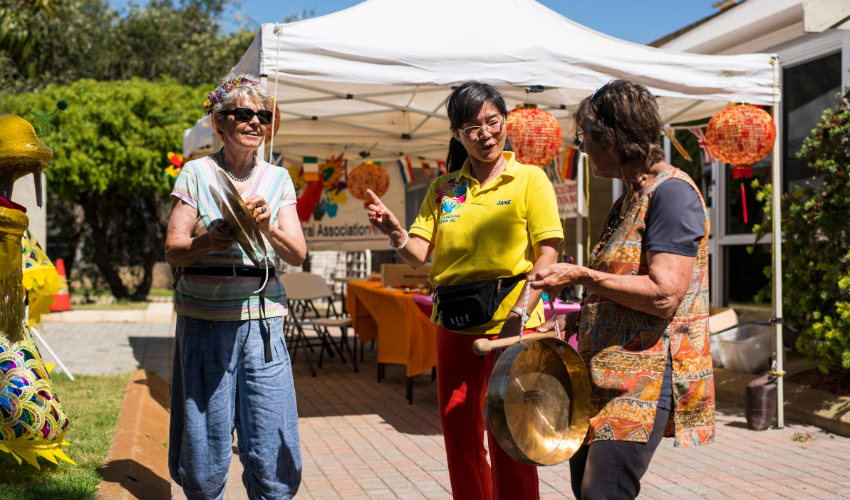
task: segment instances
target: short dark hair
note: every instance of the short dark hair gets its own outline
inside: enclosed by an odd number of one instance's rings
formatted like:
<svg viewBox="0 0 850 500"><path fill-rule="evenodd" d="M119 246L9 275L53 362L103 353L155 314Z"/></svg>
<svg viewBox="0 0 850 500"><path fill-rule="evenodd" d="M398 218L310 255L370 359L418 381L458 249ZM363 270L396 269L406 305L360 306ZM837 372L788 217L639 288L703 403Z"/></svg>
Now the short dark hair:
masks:
<svg viewBox="0 0 850 500"><path fill-rule="evenodd" d="M607 128L612 128L616 133L621 163L637 161L648 168L664 159L665 155L659 140L663 127L655 97L642 85L628 80L618 79L608 83L580 103L575 115L576 125L595 142L604 147L609 147L613 142L613 137Z"/></svg>
<svg viewBox="0 0 850 500"><path fill-rule="evenodd" d="M499 91L489 84L474 81L469 81L456 88L449 97L446 106L451 130L459 130L464 124L473 119L482 106L486 103L493 104L504 118L508 113L505 102ZM448 155L446 161L449 173L460 170L468 157L466 150L459 140L452 138L450 142ZM506 139L505 150L511 151L510 146Z"/></svg>

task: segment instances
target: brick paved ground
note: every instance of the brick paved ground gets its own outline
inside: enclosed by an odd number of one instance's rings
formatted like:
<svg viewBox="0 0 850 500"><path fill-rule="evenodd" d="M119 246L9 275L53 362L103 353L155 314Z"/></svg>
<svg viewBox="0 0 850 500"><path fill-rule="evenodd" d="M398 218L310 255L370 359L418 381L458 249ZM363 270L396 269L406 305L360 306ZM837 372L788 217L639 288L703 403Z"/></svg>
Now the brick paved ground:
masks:
<svg viewBox="0 0 850 500"><path fill-rule="evenodd" d="M303 486L296 499L381 499L450 498L450 489L437 412L435 387L427 374L416 378L413 406L406 404L403 367L389 366L383 383L376 382L375 353L367 349L366 360L358 375L335 359L325 363L317 378L311 378L301 351L294 363L304 462ZM850 499L850 439L828 434L814 427L791 423L784 429L757 433L746 430L742 407L718 403L717 443L702 448L674 449L669 439L661 445L643 482L641 498L666 499ZM161 370L168 363L168 325L120 324L79 325L51 324L45 326L47 340L65 361L75 352L68 368L84 373L107 372L139 366ZM545 499L571 498L567 465L539 469L541 497ZM233 459L226 499L245 500L238 457ZM815 439L805 442L793 442L794 433Z"/></svg>
<svg viewBox="0 0 850 500"><path fill-rule="evenodd" d="M42 334L50 346L72 374L94 375L116 373L144 368L169 381L171 367L169 334L171 325L163 323L44 323ZM48 362L55 362L46 350L42 349L42 354Z"/></svg>

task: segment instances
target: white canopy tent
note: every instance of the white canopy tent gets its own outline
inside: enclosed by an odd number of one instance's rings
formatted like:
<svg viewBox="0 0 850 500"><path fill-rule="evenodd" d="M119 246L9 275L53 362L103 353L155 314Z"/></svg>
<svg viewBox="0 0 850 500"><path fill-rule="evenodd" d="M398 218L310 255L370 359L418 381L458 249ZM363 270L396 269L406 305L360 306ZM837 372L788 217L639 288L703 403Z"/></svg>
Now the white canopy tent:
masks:
<svg viewBox="0 0 850 500"><path fill-rule="evenodd" d="M670 52L612 38L577 24L532 0L492 0L485 4L471 0L370 0L334 14L288 24L264 24L234 72L265 76L283 115L273 148L306 155L325 155L330 151L371 152L370 159L445 155L449 127L443 105L452 87L473 79L499 86L510 107L521 102L531 102L552 113L563 125L565 142L572 142L574 127L570 114L585 96L614 78L625 78L645 84L658 97L662 117L668 124L708 117L731 102L771 105L779 98L770 54L715 56ZM200 121L184 138L184 155L213 142L208 118Z"/></svg>
<svg viewBox="0 0 850 500"><path fill-rule="evenodd" d="M644 84L658 99L661 118L669 124L707 118L733 101L774 106L780 101L778 80L779 63L774 55L705 55L667 51L623 41L586 28L532 0L428 0L370 0L334 14L283 25L265 24L233 72L259 75L274 94L282 116L280 128L271 145L275 153L323 157L344 152L347 158L392 159L403 157L444 157L449 136L444 105L452 87L472 79L498 86L510 107L528 101L551 113L562 124L565 146L572 142L575 128L572 115L579 102L611 79L624 78ZM207 117L184 134L184 156L212 145L213 134ZM774 279L774 317L781 318L781 279ZM773 152L773 186L780 185L778 139ZM774 237L774 276L781 276L780 240ZM774 235L780 234L778 197L774 189ZM782 381L779 377L778 424L783 425ZM776 345L782 347L780 318L775 324ZM782 370L782 356L777 356L778 372Z"/></svg>

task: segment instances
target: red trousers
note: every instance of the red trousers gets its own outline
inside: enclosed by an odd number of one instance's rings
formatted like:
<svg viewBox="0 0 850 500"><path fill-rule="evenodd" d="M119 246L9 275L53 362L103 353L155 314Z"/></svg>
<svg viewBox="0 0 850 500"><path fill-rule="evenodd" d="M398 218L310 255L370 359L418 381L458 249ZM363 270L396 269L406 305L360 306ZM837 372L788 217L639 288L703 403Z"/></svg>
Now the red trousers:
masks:
<svg viewBox="0 0 850 500"><path fill-rule="evenodd" d="M494 352L482 357L473 353L472 346L474 341L485 336L454 333L442 327L437 327L437 382L441 425L445 441L453 498L467 500L539 500L539 485L536 467L515 461L498 444L483 416L484 401L490 376L494 363ZM484 442L485 426L487 431L491 465L487 463Z"/></svg>

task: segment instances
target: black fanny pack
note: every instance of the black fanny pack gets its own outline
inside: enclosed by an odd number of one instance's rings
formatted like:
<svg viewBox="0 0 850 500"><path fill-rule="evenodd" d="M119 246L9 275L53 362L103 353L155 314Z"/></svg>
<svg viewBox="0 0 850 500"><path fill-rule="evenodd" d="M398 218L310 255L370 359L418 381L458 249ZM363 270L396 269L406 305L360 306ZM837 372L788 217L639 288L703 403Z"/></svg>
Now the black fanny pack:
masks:
<svg viewBox="0 0 850 500"><path fill-rule="evenodd" d="M192 267L177 268L180 269L180 275L213 276L223 276L232 277L234 274L234 267L208 267L206 268ZM235 266L235 275L238 277L251 277L264 278L266 275L266 270L262 268ZM275 268L270 266L268 269L268 274L269 278L275 278Z"/></svg>
<svg viewBox="0 0 850 500"><path fill-rule="evenodd" d="M460 330L480 326L490 322L502 302L512 291L518 283L526 278L526 273L513 277L480 281L464 284L445 286L438 286L434 293L437 316L444 327L451 330Z"/></svg>

